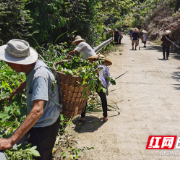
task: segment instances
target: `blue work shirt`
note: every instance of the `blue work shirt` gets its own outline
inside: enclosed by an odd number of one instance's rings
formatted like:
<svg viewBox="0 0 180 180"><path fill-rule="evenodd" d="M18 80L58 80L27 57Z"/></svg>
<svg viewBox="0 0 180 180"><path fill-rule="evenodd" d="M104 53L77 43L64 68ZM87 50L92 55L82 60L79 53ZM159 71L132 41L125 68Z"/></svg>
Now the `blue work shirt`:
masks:
<svg viewBox="0 0 180 180"><path fill-rule="evenodd" d="M44 127L49 126L55 123L60 114L60 108L54 102L49 99L49 96L55 100L57 102L59 102L59 99L58 86L56 82L54 88L53 87L53 83L54 85L55 78L53 74L47 66L46 64L39 60L38 60L35 65L34 67L28 75L26 75L27 91L27 100L26 98L27 106L27 110L28 114L29 114L33 107L33 101L36 100L44 100L44 102L43 115L41 116L33 127Z"/></svg>

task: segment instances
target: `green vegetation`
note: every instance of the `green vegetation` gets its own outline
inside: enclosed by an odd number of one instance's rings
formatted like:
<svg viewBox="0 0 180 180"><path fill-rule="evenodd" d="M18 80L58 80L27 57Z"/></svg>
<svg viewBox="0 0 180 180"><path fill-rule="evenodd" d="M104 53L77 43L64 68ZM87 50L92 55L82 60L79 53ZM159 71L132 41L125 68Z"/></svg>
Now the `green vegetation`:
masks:
<svg viewBox="0 0 180 180"><path fill-rule="evenodd" d="M135 1L134 1L133 5L129 11L125 11L127 12L122 16L120 18L116 23L114 26L114 28L121 28L126 29L130 27L137 27L141 29L142 28L144 23L150 23L151 19L158 15L156 14L159 13L163 13L164 9L168 10L168 8L172 9L172 14L170 14L175 16L178 12L179 7L180 9L180 1L176 0L137 0ZM163 15L166 17L167 14Z"/></svg>
<svg viewBox="0 0 180 180"><path fill-rule="evenodd" d="M102 67L98 68L97 67L97 66L102 64L103 60L95 61L92 64L90 61L86 60L82 60L82 59L78 57L74 57L71 61L63 62L62 65L58 65L57 69L62 72L68 75L74 76L78 76L83 79L82 85L79 81L81 87L83 84L83 86L88 87L88 91L93 92L91 91L96 91L97 85L98 83L98 92L102 89L105 94L106 92L106 90L103 86L99 78L99 76L98 74L101 69L103 69ZM83 91L83 98L84 96L87 100L88 99L88 95L86 87ZM110 77L108 77L108 81L110 81L112 85L116 85L115 80L114 80Z"/></svg>
<svg viewBox="0 0 180 180"><path fill-rule="evenodd" d="M3 100L8 97L9 97L13 90L17 88L20 84L22 82L26 79L24 73L21 73L17 74L16 72L12 71L10 67L9 68L5 62L0 61L1 70L0 71L0 99L1 97L0 104L0 137L9 137L12 133L20 124L26 117L26 97L25 92L14 96L11 100Z"/></svg>
<svg viewBox="0 0 180 180"><path fill-rule="evenodd" d="M25 5L31 0L15 0L11 1L7 0L0 0L0 43L1 45L13 38L25 38L30 34L29 30L30 30L33 20L30 16L30 11L25 8Z"/></svg>
<svg viewBox="0 0 180 180"><path fill-rule="evenodd" d="M31 144L26 145L28 146L24 146L21 144L19 145L15 148L13 148L6 150L5 151L6 158L9 160L33 160L33 157L39 157L40 155L38 151L36 150L36 146L32 147L31 148Z"/></svg>
<svg viewBox="0 0 180 180"><path fill-rule="evenodd" d="M65 59L65 56L75 47L71 45L71 43L76 35L81 35L92 47L96 46L108 38L112 36L105 31L105 28L120 28L128 30L132 27L144 28L149 27L149 32L158 43L156 31L162 27L162 24L157 24L161 21L155 18L159 12L163 12L165 7L168 9L167 13L173 17L179 19L179 14L178 10L180 6L179 0L127 0L123 1L115 0L112 1L106 0L26 0L0 0L0 46L6 43L13 38L18 38L27 40L33 48L35 48L39 54L39 59L45 61L50 68L53 63ZM11 70L6 63L0 61L1 68L0 73L0 137L8 138L26 117L26 95L25 91L12 97L12 99L7 99L11 94L21 83L25 81L25 75L22 73L17 73ZM67 74L80 76L83 80L83 85L87 85L91 91L95 90L96 83L99 83L96 67L96 63L91 64L86 61L82 62L80 58L74 57L72 61L59 66L58 69ZM28 149L23 149L21 145L12 154L10 149L7 156L17 155L11 157L17 159L21 157L16 152L20 150L26 153L31 146L25 147ZM72 121L61 116L61 128L60 133L65 132L65 126ZM177 34L177 28L174 31L174 40ZM25 158L32 159L32 154L30 154ZM112 78L108 80L113 84L114 82ZM85 91L84 95L87 99L87 94ZM74 154L78 156L78 154L75 150ZM149 25L152 20L153 22L150 27ZM108 52L109 47L104 50ZM100 85L99 91L103 87Z"/></svg>

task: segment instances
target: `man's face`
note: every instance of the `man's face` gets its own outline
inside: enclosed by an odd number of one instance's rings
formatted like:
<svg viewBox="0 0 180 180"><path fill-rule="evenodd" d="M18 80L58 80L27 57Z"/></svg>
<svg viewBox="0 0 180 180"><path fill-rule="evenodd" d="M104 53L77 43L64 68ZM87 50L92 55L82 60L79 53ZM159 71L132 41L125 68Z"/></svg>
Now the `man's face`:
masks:
<svg viewBox="0 0 180 180"><path fill-rule="evenodd" d="M6 63L8 64L8 66L12 67L10 68L16 71L17 72L22 72L22 70L21 65L16 64L12 63L8 63L10 62Z"/></svg>
<svg viewBox="0 0 180 180"><path fill-rule="evenodd" d="M82 41L78 41L74 43L77 45L80 45L78 44Z"/></svg>

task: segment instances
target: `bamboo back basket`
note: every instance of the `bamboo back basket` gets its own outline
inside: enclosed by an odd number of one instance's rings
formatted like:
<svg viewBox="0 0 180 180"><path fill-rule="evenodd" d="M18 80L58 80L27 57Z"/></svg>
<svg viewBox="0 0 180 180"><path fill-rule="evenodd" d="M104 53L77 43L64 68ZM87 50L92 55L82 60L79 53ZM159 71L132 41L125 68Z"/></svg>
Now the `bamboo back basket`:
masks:
<svg viewBox="0 0 180 180"><path fill-rule="evenodd" d="M87 101L87 99L86 98L82 98L84 89L88 87L84 86L80 86L83 81L83 79L77 76L71 76L57 70L56 71L60 78L60 87L58 88L61 88L63 102L63 106L62 113L64 116L71 117L71 118L82 113L84 111ZM53 67L55 70L57 65L63 63L63 61L61 61L54 64ZM87 88L87 93L89 96L89 91ZM79 82L81 83L78 83Z"/></svg>

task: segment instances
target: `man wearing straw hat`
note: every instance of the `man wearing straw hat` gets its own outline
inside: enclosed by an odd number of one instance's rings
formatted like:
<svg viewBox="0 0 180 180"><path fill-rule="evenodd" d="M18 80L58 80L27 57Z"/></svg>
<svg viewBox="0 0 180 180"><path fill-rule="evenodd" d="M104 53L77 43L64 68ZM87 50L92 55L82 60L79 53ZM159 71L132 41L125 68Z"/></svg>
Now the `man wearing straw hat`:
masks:
<svg viewBox="0 0 180 180"><path fill-rule="evenodd" d="M87 59L91 61L96 60L100 58L104 58L104 55L103 57L98 55L96 55L95 51L92 49L90 45L86 43L84 39L81 38L81 36L76 36L74 41L71 43L77 45L77 47L72 51L69 54L66 58L68 58L69 55L72 55L76 53L76 52L80 52L82 60L83 59ZM105 75L110 76L109 71L109 69L105 66L113 63L108 60L106 60L106 64L102 65L102 69L103 68L100 72L100 77L99 77L102 82L103 85L106 89L106 85L108 87L109 84L107 83L106 82L107 77L105 77L101 74L107 74ZM99 95L101 99L103 111L103 121L106 122L108 120L107 115L107 101L106 96L103 92L102 90L99 92L97 92ZM83 122L85 122L85 110L81 115L80 121Z"/></svg>
<svg viewBox="0 0 180 180"><path fill-rule="evenodd" d="M161 35L162 35L161 42L162 40L163 54L163 59L165 59L165 53L166 51L166 56L167 60L169 56L169 51L171 44L170 40L169 42L170 38L170 35L171 31L169 30L164 31Z"/></svg>
<svg viewBox="0 0 180 180"><path fill-rule="evenodd" d="M68 56L65 58L69 58L69 55L73 55L77 52L79 52L81 56L81 57L83 60L87 59L87 58L92 56L96 54L95 52L89 44L85 42L85 40L81 38L82 37L78 35L74 38L76 39L72 42L73 45L77 45L77 46L74 50L70 52Z"/></svg>
<svg viewBox="0 0 180 180"><path fill-rule="evenodd" d="M97 68L102 68L99 73L99 78L103 86L106 90L106 94L105 94L102 89L101 91L100 89L99 93L97 89L96 91L98 94L101 100L102 107L103 111L103 120L105 123L108 119L107 108L107 100L106 95L108 95L108 88L110 84L108 80L108 78L110 75L110 74L109 70L107 66L112 65L112 62L109 60L104 56L100 54L99 55L95 55L88 58L87 60L89 60L91 62L99 60L103 60L105 61L101 64L103 65L98 65ZM81 122L85 122L86 107L85 106L84 112L82 112L80 120ZM97 84L97 88L98 90L98 86ZM86 105L87 107L87 104Z"/></svg>
<svg viewBox="0 0 180 180"><path fill-rule="evenodd" d="M27 104L27 112L28 116L18 129L14 133L9 139L0 138L0 151L5 150L11 148L16 144L23 143L23 141L27 136L29 137L28 142L33 144L31 146L37 146L37 150L39 151L41 160L48 160L52 159L52 150L55 142L59 127L60 119L59 117L60 113L59 105L58 107L53 101L59 102L58 86L55 82L55 79L53 74L47 66L42 61L38 60L38 53L34 49L30 47L28 42L20 39L11 39L6 45L0 46L0 60L4 61L14 70L18 73L23 71L26 75L26 81L18 88L12 94L17 94L26 88L26 92L27 98L26 100ZM0 152L0 158L1 160L4 153Z"/></svg>
<svg viewBox="0 0 180 180"><path fill-rule="evenodd" d="M143 44L144 42L144 47L146 47L146 43L148 35L147 37L147 31L143 30L142 33L143 33L142 38Z"/></svg>
<svg viewBox="0 0 180 180"><path fill-rule="evenodd" d="M137 28L135 28L131 31L133 31L132 38L132 49L134 49L134 43L135 45L135 51L137 46L138 46L139 42L139 36L138 32L139 34L139 29Z"/></svg>

